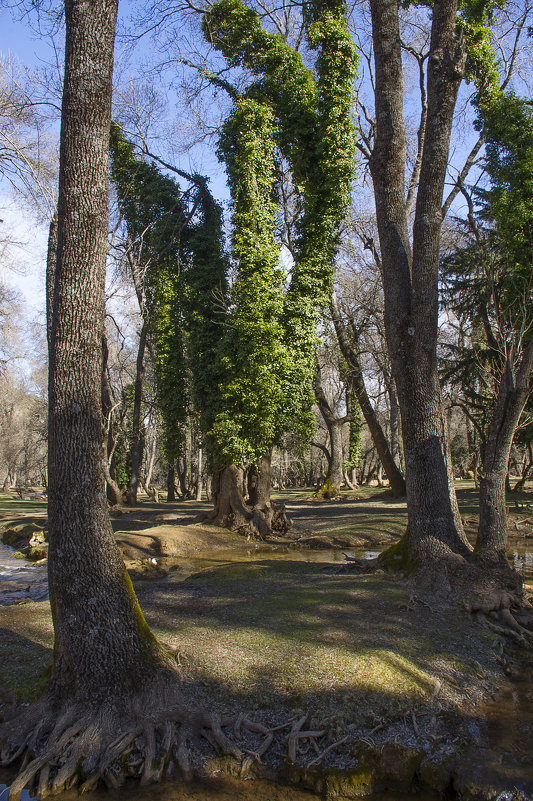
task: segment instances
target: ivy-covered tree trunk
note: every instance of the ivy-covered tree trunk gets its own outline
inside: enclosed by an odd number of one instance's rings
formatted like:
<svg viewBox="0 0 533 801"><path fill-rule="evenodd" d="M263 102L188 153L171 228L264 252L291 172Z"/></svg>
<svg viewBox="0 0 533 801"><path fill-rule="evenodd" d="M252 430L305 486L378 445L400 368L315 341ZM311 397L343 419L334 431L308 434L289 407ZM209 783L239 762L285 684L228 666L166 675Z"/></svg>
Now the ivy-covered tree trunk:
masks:
<svg viewBox="0 0 533 801"><path fill-rule="evenodd" d="M48 282L53 289L49 343L49 586L55 637L53 667L49 690L40 700L0 727L0 765L23 759L21 771L10 787L10 801L16 801L27 784L42 797L80 782L89 790L104 776L117 785L126 779L126 754L136 753L137 774L149 781L160 778L165 770L176 759L184 773L190 774L186 737L207 724L223 750L239 753L226 739L210 714L188 710L183 701L176 666L151 634L139 607L113 535L107 511L103 471L101 381L108 219L108 158L114 35L118 0L67 0L65 70L61 127L57 257L53 279ZM154 765L154 743L160 742L160 764Z"/></svg>

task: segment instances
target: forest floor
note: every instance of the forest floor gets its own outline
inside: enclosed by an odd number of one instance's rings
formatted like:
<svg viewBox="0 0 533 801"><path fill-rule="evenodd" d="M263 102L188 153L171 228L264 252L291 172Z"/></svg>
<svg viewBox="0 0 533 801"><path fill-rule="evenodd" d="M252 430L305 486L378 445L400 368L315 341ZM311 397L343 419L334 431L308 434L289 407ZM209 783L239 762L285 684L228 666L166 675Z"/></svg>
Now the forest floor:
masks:
<svg viewBox="0 0 533 801"><path fill-rule="evenodd" d="M380 572L353 574L343 563L342 551L377 550L398 538L406 524L406 504L392 500L388 494L363 490L358 499L345 492L338 501L314 502L309 493L293 491L282 495L295 526L290 538L269 543L248 542L237 535L192 521L206 505L188 501L169 506L146 503L113 516L117 538L130 566L141 606L154 633L175 655L188 699L236 716L242 711L268 728L281 726L255 772L267 776L283 776L298 786L351 798L384 789L406 790L416 786L441 792L450 784L465 798L495 798L504 791L510 800L516 787L527 796L533 795L533 694L530 680L533 672L502 638L464 615L420 600L406 580ZM13 693L26 704L40 693L51 658L53 632L49 603L28 601L0 607L0 683L6 702ZM0 499L0 513L9 526L31 520L44 527L43 503ZM530 532L527 507L533 499L531 492L518 497L510 519L511 530L524 540ZM462 515L473 529L477 507L472 487L460 488ZM225 762L211 758L207 766L212 774L228 769ZM306 716L299 733L316 732L315 737L300 738L294 728ZM259 749L261 739L244 741L250 751ZM287 762L287 747L294 749Z"/></svg>

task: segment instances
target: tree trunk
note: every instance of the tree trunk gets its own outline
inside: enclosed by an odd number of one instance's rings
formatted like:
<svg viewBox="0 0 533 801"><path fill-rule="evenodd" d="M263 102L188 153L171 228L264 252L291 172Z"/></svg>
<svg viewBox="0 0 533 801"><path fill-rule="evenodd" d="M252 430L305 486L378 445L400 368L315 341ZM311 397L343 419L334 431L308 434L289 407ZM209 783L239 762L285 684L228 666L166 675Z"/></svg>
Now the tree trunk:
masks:
<svg viewBox="0 0 533 801"><path fill-rule="evenodd" d="M188 493L187 484L187 462L186 453L183 456L179 458L175 464L175 467L178 479L179 485L179 491L182 497L186 498Z"/></svg>
<svg viewBox="0 0 533 801"><path fill-rule="evenodd" d="M207 518L212 524L228 528L239 528L248 524L249 512L245 506L243 494L243 469L231 463L221 467L215 466L212 483L212 492L214 508L209 514Z"/></svg>
<svg viewBox="0 0 533 801"><path fill-rule="evenodd" d="M271 504L270 498L271 486L271 452L263 456L247 470L247 489L249 496L247 503L244 499L244 470L234 464L229 464L222 467L215 467L212 484L212 492L214 508L205 518L212 524L234 529L247 536L262 539L269 537L274 530L278 535L284 533L290 528L291 523L285 514L283 506Z"/></svg>
<svg viewBox="0 0 533 801"><path fill-rule="evenodd" d="M202 498L202 489L203 453L202 448L198 446L197 471L197 478L195 500L199 502Z"/></svg>
<svg viewBox="0 0 533 801"><path fill-rule="evenodd" d="M167 503L173 503L176 501L175 484L175 470L174 463L170 463L168 467L167 476Z"/></svg>
<svg viewBox="0 0 533 801"><path fill-rule="evenodd" d="M349 415L337 419L327 399L321 383L320 369L318 369L315 379L314 391L317 404L328 431L329 437L329 451L325 450L328 460L328 468L321 492L322 497L330 498L338 495L344 480L343 461L342 430L347 421L351 419Z"/></svg>
<svg viewBox="0 0 533 801"><path fill-rule="evenodd" d="M373 442L388 479L394 497L403 497L406 493L406 484L403 476L394 460L385 435L376 415L367 393L357 348L352 346L345 329L337 299L334 293L331 302L331 308L332 318L341 350L351 370L352 386L355 393Z"/></svg>
<svg viewBox="0 0 533 801"><path fill-rule="evenodd" d="M89 13L84 3L66 3L68 30L61 135L57 260L53 289L49 368L49 488L48 497L49 549L49 581L55 630L53 689L62 698L75 695L93 700L129 690L165 662L153 638L148 638L115 541L107 513L102 466L101 381L105 270L107 247L107 203L108 166L107 147L110 120L111 78L116 1L100 0ZM105 582L94 579L105 574Z"/></svg>
<svg viewBox="0 0 533 801"><path fill-rule="evenodd" d="M254 464L249 468L248 475L248 504L251 508L251 522L257 529L263 537L268 537L271 533L272 529L273 509L271 503L271 451L263 456Z"/></svg>
<svg viewBox="0 0 533 801"><path fill-rule="evenodd" d="M512 443L518 422L530 391L530 376L533 365L533 338L523 353L517 370L511 355L507 360L501 380L498 394L483 454L483 473L480 483L480 517L478 534L474 555L482 561L505 562L507 541L506 481L508 473L508 464Z"/></svg>
<svg viewBox="0 0 533 801"><path fill-rule="evenodd" d="M140 471L144 445L141 428L142 399L145 367L144 361L147 339L147 322L143 320L140 333L136 363L136 374L134 390L134 399L132 421L132 433L130 445L131 471L128 489L128 504L134 507L137 503L137 496L140 480Z"/></svg>
<svg viewBox="0 0 533 801"><path fill-rule="evenodd" d="M109 457L113 450L114 443L113 438L112 404L111 393L107 372L108 350L105 333L102 340L102 416L106 423L106 427L104 433L103 444L104 474L106 482L106 492L108 501L113 505L121 505L123 500L121 491L115 480L112 471L112 461L110 465Z"/></svg>
<svg viewBox="0 0 533 801"><path fill-rule="evenodd" d="M464 54L455 38L457 6L455 0L440 0L434 7L428 73L428 108L413 230L413 254L407 223L405 192L405 128L403 110L402 56L397 0L371 0L371 8L375 61L376 141L370 164L373 181L381 251L385 304L385 323L389 353L400 405L405 456L410 545L418 560L439 556L444 549L465 555L471 551L463 531L454 490L445 416L437 372L438 276L442 196L448 159L450 133L457 92L464 69Z"/></svg>
<svg viewBox="0 0 533 801"><path fill-rule="evenodd" d="M110 122L113 50L117 0L67 0L65 66L61 129L57 259L53 289L49 347L49 491L48 496L49 584L55 639L52 675L49 690L40 700L0 726L0 758L4 765L23 759L21 773L11 782L10 801L19 801L23 787L36 785L39 797L71 787L82 776L89 790L104 776L115 784L125 781L125 764L134 742L140 757L135 774L149 781L160 779L167 760L177 760L186 776L192 773L187 755L187 736L207 725L222 751L242 755L224 736L211 715L184 705L175 664L159 646L143 618L113 535L106 506L103 475L101 377L108 222L108 145ZM155 743L159 742L160 770L153 763Z"/></svg>

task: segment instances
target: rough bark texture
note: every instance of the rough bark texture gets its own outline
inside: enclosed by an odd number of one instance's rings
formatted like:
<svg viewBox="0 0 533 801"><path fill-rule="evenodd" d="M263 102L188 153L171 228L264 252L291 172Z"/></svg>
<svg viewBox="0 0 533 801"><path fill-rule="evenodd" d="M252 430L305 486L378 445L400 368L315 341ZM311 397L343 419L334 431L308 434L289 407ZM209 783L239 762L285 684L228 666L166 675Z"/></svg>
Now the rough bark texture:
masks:
<svg viewBox="0 0 533 801"><path fill-rule="evenodd" d="M40 701L0 726L0 766L23 760L21 771L10 787L10 801L17 801L24 786L34 787L40 798L83 780L86 790L103 778L111 787L122 783L127 775L141 776L145 782L160 779L175 762L183 774L191 775L186 741L206 725L222 750L240 757L240 752L225 737L213 715L187 709L181 699L176 665L154 639L142 615L114 539L107 512L103 469L101 384L104 289L108 226L108 151L114 31L118 0L71 0L66 3L66 55L61 132L57 259L53 286L49 348L49 587L55 635L53 671L49 690ZM156 742L160 751L156 762Z"/></svg>
<svg viewBox="0 0 533 801"><path fill-rule="evenodd" d="M533 338L523 352L516 369L512 356L508 358L502 378L483 454L483 473L480 483L480 517L478 535L474 556L485 562L506 561L507 533L506 484L510 452L515 431L530 390L530 377L533 364Z"/></svg>
<svg viewBox="0 0 533 801"><path fill-rule="evenodd" d="M67 3L66 10L70 34L67 38L61 137L57 257L50 331L49 420L49 586L56 633L53 682L55 691L63 698L72 693L88 698L107 697L110 692L129 691L160 663L160 651L146 631L114 539L107 512L102 469L102 439L101 378L105 266L107 247L108 170L107 149L110 114L110 95L115 13L114 2L99 0L94 13L100 15L95 27L83 3Z"/></svg>
<svg viewBox="0 0 533 801"><path fill-rule="evenodd" d="M243 469L233 464L215 468L213 476L212 489L214 508L206 517L212 524L236 530L243 535L252 538L266 539L274 533L283 535L291 526L282 506L271 504L270 498L271 486L271 453L260 458L255 465L250 466L247 477L248 501L245 503L243 490L244 474Z"/></svg>
<svg viewBox="0 0 533 801"><path fill-rule="evenodd" d="M411 546L421 560L449 550L466 555L470 549L463 532L454 491L445 417L437 372L438 268L442 213L441 209L454 107L464 65L464 54L455 48L455 27L457 7L455 0L440 0L434 6L427 88L428 108L413 230L413 253L411 249L406 210L405 187L405 134L401 48L398 9L396 0L371 0L371 5L376 74L375 98L376 108L376 139L371 161L383 272L386 330L389 352L400 404L406 468L406 482Z"/></svg>
<svg viewBox="0 0 533 801"><path fill-rule="evenodd" d="M332 318L341 350L350 368L354 391L380 460L389 482L394 497L403 497L406 493L405 480L394 459L390 449L385 435L368 396L357 350L352 345L345 328L335 293L332 297L331 308Z"/></svg>

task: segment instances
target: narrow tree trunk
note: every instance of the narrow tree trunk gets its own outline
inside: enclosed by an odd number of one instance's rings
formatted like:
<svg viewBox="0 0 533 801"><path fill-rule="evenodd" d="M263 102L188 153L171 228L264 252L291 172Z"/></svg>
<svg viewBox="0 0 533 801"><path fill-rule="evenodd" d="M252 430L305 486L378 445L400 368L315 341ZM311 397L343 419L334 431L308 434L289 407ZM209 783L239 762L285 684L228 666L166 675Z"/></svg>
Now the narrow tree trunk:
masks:
<svg viewBox="0 0 533 801"><path fill-rule="evenodd" d="M103 448L104 470L104 474L106 482L106 492L108 501L113 505L120 505L122 502L122 493L113 476L110 461L110 455L113 451L113 435L112 406L111 391L107 374L108 348L105 333L102 339L102 413L103 418L106 422L106 427L104 431Z"/></svg>
<svg viewBox="0 0 533 801"><path fill-rule="evenodd" d="M376 415L367 393L357 349L353 347L349 339L343 323L336 295L333 294L331 304L332 317L340 348L351 370L352 385L375 447L388 479L394 497L403 497L406 493L406 484L403 476L394 460L385 435Z"/></svg>
<svg viewBox="0 0 533 801"><path fill-rule="evenodd" d="M143 320L140 333L136 363L136 375L134 389L134 400L132 418L132 432L130 445L131 471L128 489L128 504L134 507L137 503L137 496L140 479L140 469L142 461L143 447L143 438L141 434L141 417L143 388L145 367L144 360L147 338L147 323Z"/></svg>
<svg viewBox="0 0 533 801"><path fill-rule="evenodd" d="M203 453L202 448L198 446L197 467L197 478L195 500L199 502L202 498L202 489Z"/></svg>
<svg viewBox="0 0 533 801"><path fill-rule="evenodd" d="M151 482L153 470L155 462L157 446L157 432L158 431L154 430L151 444L150 449L150 454L148 462L145 481L145 486L149 490Z"/></svg>
<svg viewBox="0 0 533 801"><path fill-rule="evenodd" d="M517 371L511 356L507 359L498 394L483 454L483 474L480 484L480 517L478 535L474 555L484 561L506 561L507 533L506 484L509 458L513 439L519 419L527 399L530 387L530 376L533 365L533 338L522 355Z"/></svg>
<svg viewBox="0 0 533 801"><path fill-rule="evenodd" d="M170 463L168 467L167 476L167 503L174 503L176 499L175 486L175 470L174 463Z"/></svg>
<svg viewBox="0 0 533 801"><path fill-rule="evenodd" d="M327 428L329 436L329 451L324 449L328 459L328 467L322 493L323 497L333 497L339 493L344 479L342 437L342 429L347 421L351 419L350 415L340 418L336 417L327 399L321 383L320 369L318 369L315 379L314 392L318 407Z"/></svg>

